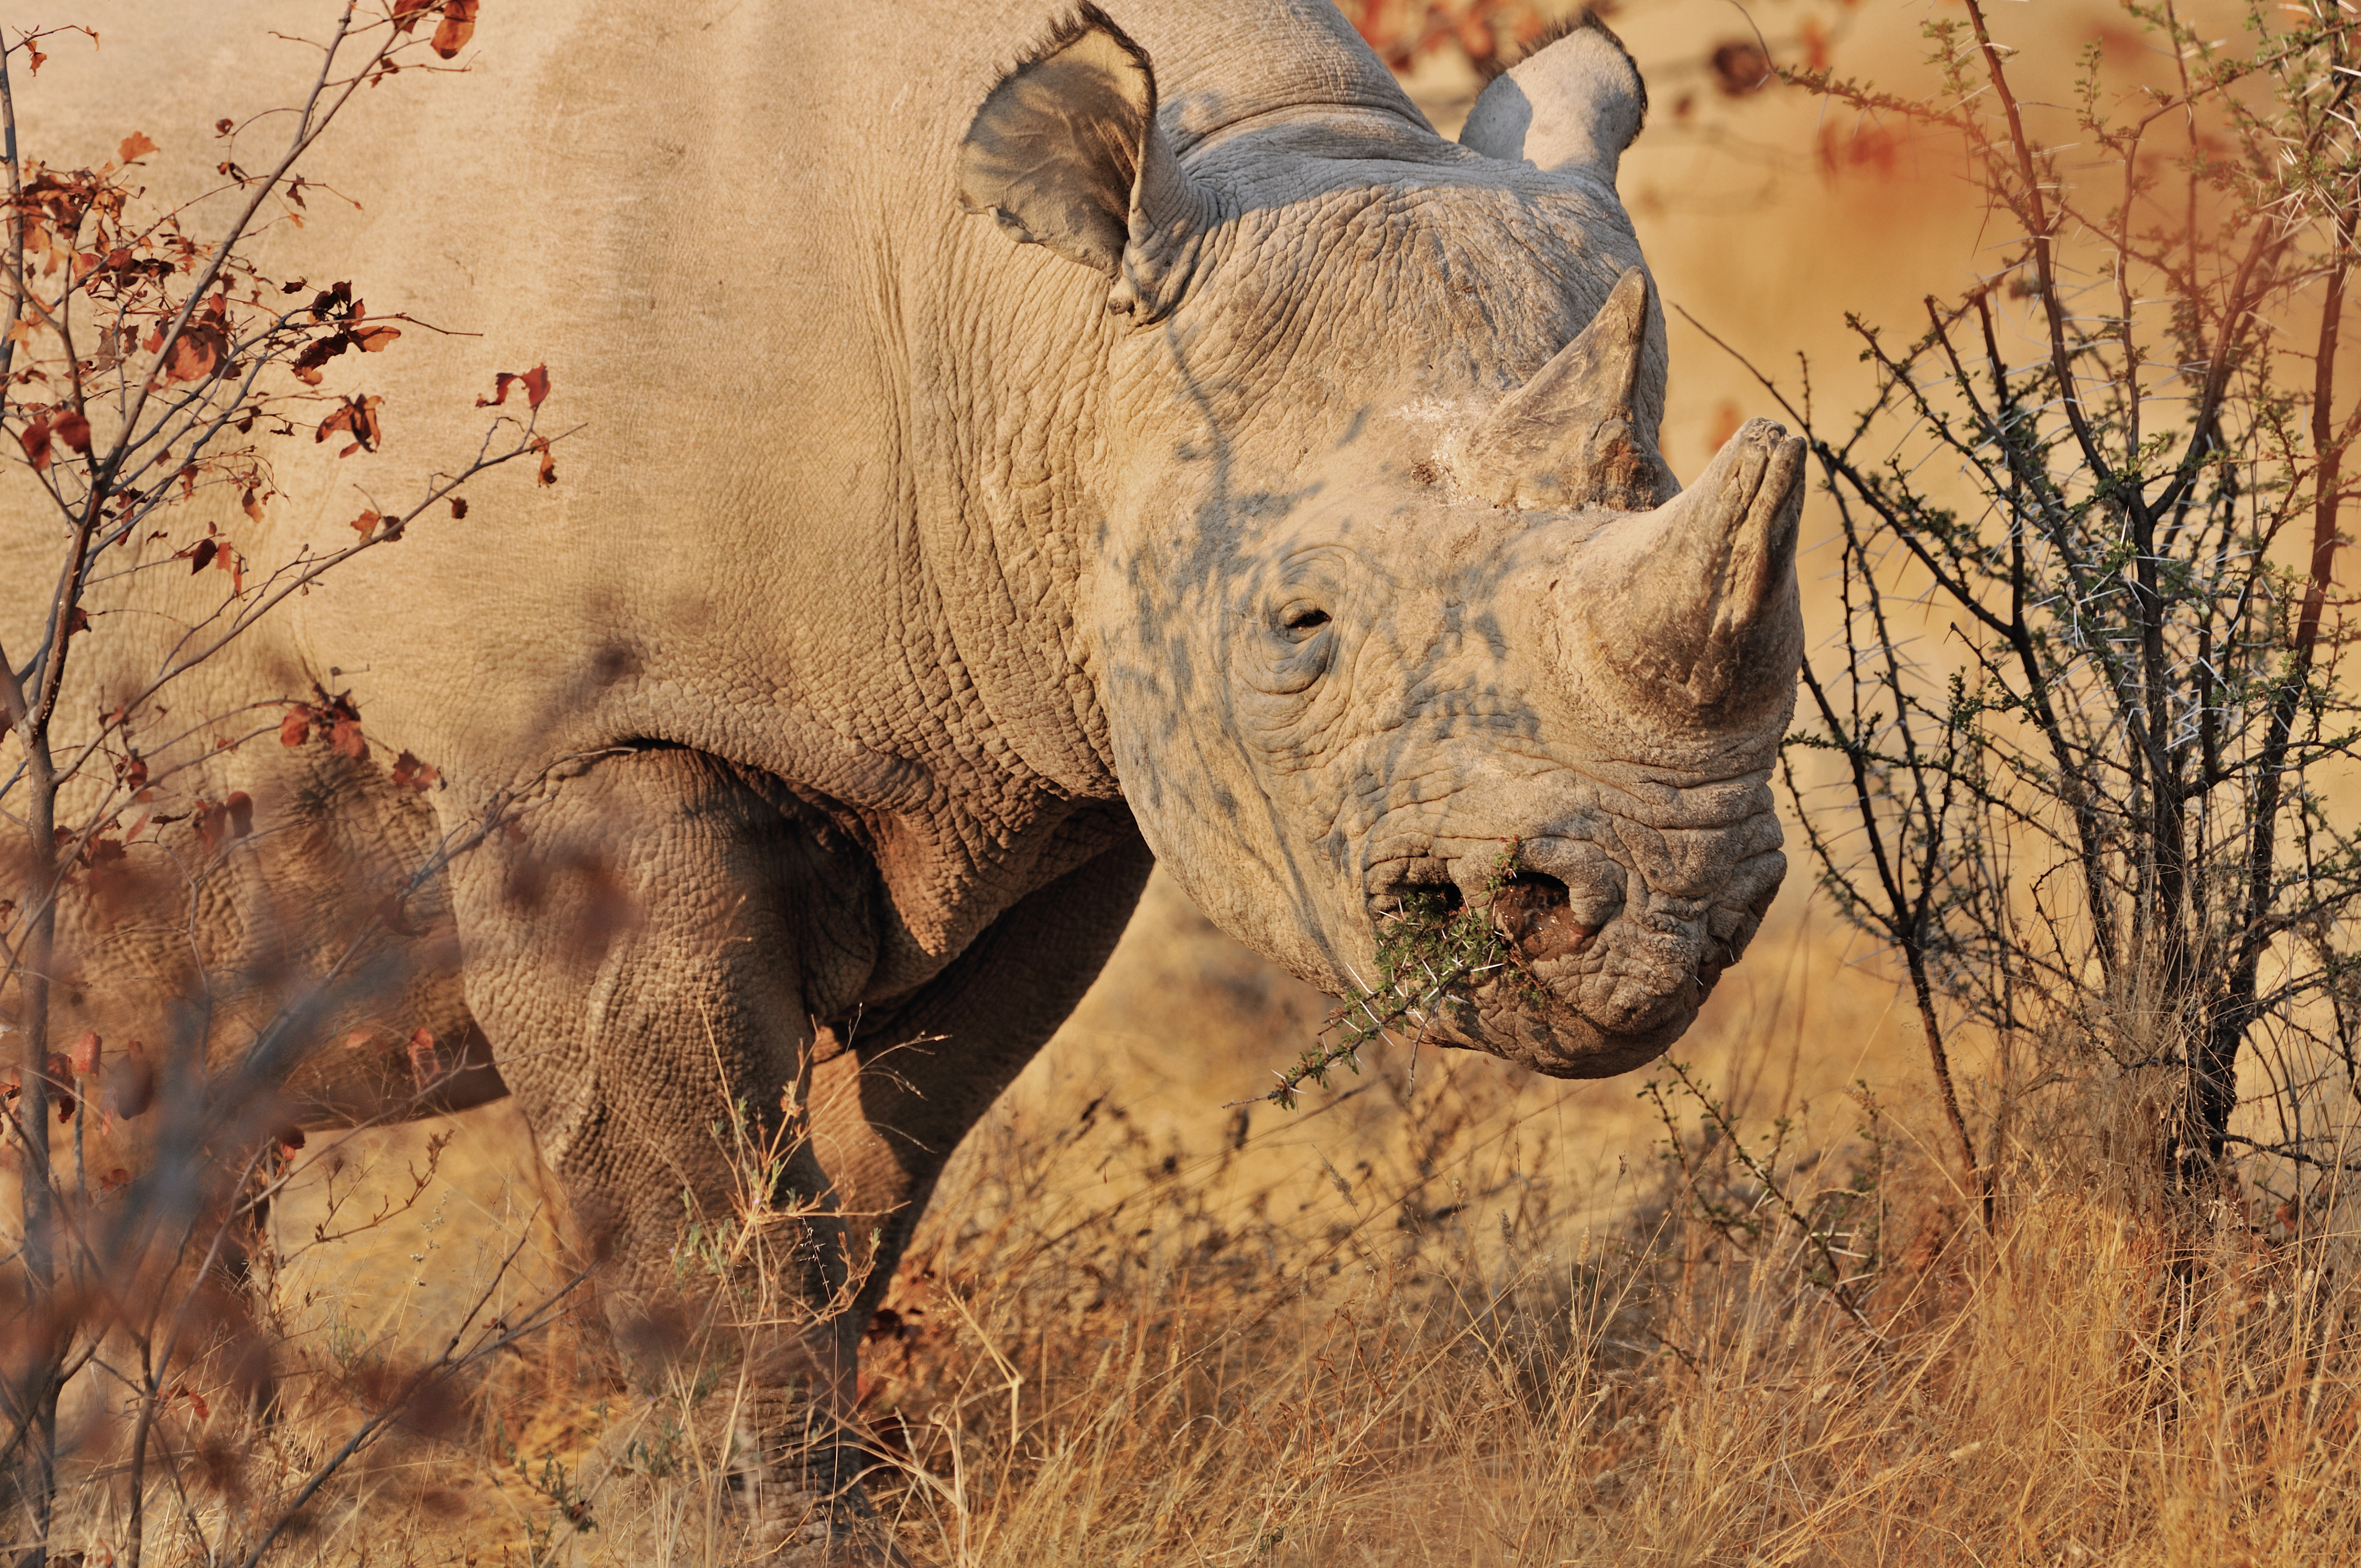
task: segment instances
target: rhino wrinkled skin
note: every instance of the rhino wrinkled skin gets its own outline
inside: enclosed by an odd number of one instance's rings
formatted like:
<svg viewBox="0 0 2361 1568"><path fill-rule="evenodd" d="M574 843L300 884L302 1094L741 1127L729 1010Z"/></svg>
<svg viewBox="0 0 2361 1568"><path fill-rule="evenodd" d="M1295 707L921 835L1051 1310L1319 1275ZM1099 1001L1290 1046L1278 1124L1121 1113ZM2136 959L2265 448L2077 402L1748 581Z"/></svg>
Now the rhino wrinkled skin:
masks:
<svg viewBox="0 0 2361 1568"><path fill-rule="evenodd" d="M1067 1014L1107 957L1155 858L1224 929L1332 993L1371 978L1377 917L1415 887L1481 902L1509 845L1521 870L1499 912L1539 985L1496 982L1433 1024L1436 1036L1565 1077L1622 1072L1669 1046L1753 932L1784 871L1767 776L1795 693L1800 444L1756 421L1683 490L1654 448L1665 379L1663 320L1612 180L1645 95L1611 35L1580 28L1493 85L1459 145L1441 139L1326 0L1137 0L1082 13L1040 0L502 4L488 7L465 74L405 74L367 93L302 171L339 192L261 247L272 277L353 278L371 307L453 329L335 363L327 388L384 393L384 455L286 442L267 528L223 514L249 558L273 561L476 450L493 373L549 363L560 483L509 468L476 485L465 521L432 518L327 580L180 694L181 710L348 688L379 751L328 828L253 846L221 900L236 932L288 918L273 861L334 839L340 865L398 866L521 784L531 812L449 871L440 967L408 984L385 1022L488 1045L629 1318L666 1288L684 1186L719 1203L728 1185L711 1129L724 1092L761 1110L800 1094L813 1132L789 1179L852 1216L814 1261L814 1289L865 1261L873 1302L953 1145ZM88 5L104 50L60 49L23 102L27 147L69 167L146 129L158 189L191 189L224 154L209 126L298 96L314 57L266 33L323 27L322 6ZM258 825L300 820L338 763L261 742L221 757L212 790L249 789ZM79 711L96 711L157 653L140 617L103 615L77 647ZM85 972L61 1009L130 1032L161 961ZM5 635L22 652L49 541L12 523ZM859 1309L783 1359L847 1388ZM395 748L438 766L445 785L419 796L371 782ZM628 898L628 924L586 948L576 920L603 888ZM220 598L218 574L172 574L110 591Z"/></svg>

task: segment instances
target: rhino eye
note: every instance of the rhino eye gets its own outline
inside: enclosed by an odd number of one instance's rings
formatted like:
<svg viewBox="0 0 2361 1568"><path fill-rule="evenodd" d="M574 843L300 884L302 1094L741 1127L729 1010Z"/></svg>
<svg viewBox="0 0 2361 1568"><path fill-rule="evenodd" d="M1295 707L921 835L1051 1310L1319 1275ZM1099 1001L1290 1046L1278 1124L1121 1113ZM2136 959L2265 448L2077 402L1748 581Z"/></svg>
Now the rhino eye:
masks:
<svg viewBox="0 0 2361 1568"><path fill-rule="evenodd" d="M1331 621L1328 613L1315 606L1298 604L1282 612L1281 624L1284 630L1296 641L1302 641Z"/></svg>

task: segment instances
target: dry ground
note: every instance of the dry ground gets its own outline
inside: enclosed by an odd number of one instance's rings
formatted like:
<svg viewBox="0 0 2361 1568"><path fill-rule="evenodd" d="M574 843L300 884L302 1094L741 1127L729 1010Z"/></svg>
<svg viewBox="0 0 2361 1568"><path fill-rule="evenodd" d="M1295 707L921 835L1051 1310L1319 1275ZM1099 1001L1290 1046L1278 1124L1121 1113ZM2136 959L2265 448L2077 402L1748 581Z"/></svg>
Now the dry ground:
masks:
<svg viewBox="0 0 2361 1568"><path fill-rule="evenodd" d="M1357 1518L1391 1514L1373 1561L1424 1561L1441 1543L1528 1501L1499 1475L1467 1497L1464 1466L1514 1465L1510 1453L1488 1456L1487 1364L1509 1356L1539 1409L1574 1327L1573 1293L1620 1268L1664 1204L1664 1126L1631 1079L1567 1085L1456 1052L1383 1060L1287 1113L1251 1100L1316 1027L1325 1002L1224 938L1160 875L1113 964L1078 1014L961 1149L869 1340L864 1413L909 1472L879 1476L921 1560L1102 1561L1235 1557L1242 1530L1291 1561L1325 1562ZM432 1354L488 1286L511 1305L550 1289L566 1274L526 1128L507 1104L324 1146L272 1217L292 1258L278 1282L295 1361L329 1371ZM664 1426L669 1410L631 1405L597 1349L564 1333L494 1378L466 1442L419 1445L373 1467L315 1549L328 1561L392 1550L414 1561L532 1562L554 1533L589 1561L635 1562L687 1521L611 1516L595 1491L588 1536L563 1522L574 1477L603 1436ZM1754 1116L1793 1116L1798 1145L1843 1142L1862 1115L1848 1087L1909 1077L1915 1043L1890 981L1845 962L1846 944L1799 901L1716 997L1679 1056ZM736 1550L723 1512L709 1541L678 1542L681 1562ZM390 1218L328 1245L314 1241L392 1209ZM1652 1365L1653 1348L1629 1345L1609 1357ZM522 1236L525 1257L496 1284L503 1258Z"/></svg>
<svg viewBox="0 0 2361 1568"><path fill-rule="evenodd" d="M1949 1179L1894 988L1795 899L1677 1052L1772 1182L1731 1161L1733 1140L1665 1074L1565 1085L1460 1054L1389 1058L1291 1113L1232 1108L1309 1030L1319 1002L1226 941L1161 878L1101 987L963 1149L868 1340L862 1416L881 1463L872 1486L914 1562L950 1563L2326 1563L2361 1552L2353 1470L2361 1387L2351 1228L2333 1187L2292 1211L2257 1192L2197 1224L2169 1224L2140 1194L2148 1150L2121 1106L2063 1084L2014 1094L2002 1200L1990 1232ZM708 1453L684 1455L680 1403L625 1397L596 1337L562 1329L494 1374L445 1437L388 1449L339 1491L293 1559L337 1563L755 1563ZM431 1351L529 1225L540 1191L522 1127L496 1106L445 1124L365 1135L342 1148L348 1215L416 1190L434 1139L450 1137L417 1201L379 1229L302 1255L282 1277L293 1365L333 1370ZM291 1250L324 1218L332 1158L277 1213ZM332 1442L351 1418L325 1409L269 1439L295 1462ZM555 1247L533 1246L510 1293L522 1300L561 1269ZM668 1474L652 1484L609 1465L670 1443ZM1792 1201L1832 1243L1817 1255L1781 1210ZM1979 1087L1979 1126L2003 1107Z"/></svg>

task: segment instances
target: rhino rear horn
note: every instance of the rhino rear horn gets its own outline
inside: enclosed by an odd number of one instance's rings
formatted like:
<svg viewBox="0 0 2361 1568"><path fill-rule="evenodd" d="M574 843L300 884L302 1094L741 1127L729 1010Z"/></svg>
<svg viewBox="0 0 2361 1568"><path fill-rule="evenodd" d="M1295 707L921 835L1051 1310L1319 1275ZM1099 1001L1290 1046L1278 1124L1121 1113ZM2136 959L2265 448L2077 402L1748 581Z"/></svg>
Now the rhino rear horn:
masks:
<svg viewBox="0 0 2361 1568"><path fill-rule="evenodd" d="M1038 53L1002 80L981 106L957 151L956 174L961 204L967 213L988 214L1019 244L1037 244L1111 279L1108 308L1152 321L1170 313L1192 271L1203 225L1204 201L1180 165L1158 121L1157 83L1148 54L1095 6L1085 5Z"/></svg>
<svg viewBox="0 0 2361 1568"><path fill-rule="evenodd" d="M1795 555L1804 492L1805 444L1771 421L1756 419L1741 427L1692 487L1652 512L1621 520L1584 544L1583 593L1569 604L1593 659L1615 671L1633 696L1697 716L1750 723L1763 701L1791 696L1804 642Z"/></svg>
<svg viewBox="0 0 2361 1568"><path fill-rule="evenodd" d="M1598 315L1523 387L1510 395L1470 438L1467 448L1475 486L1499 504L1531 510L1569 510L1594 506L1645 511L1671 499L1680 488L1656 446L1653 423L1640 413L1636 402L1648 325L1650 287L1645 272L1635 267L1623 272Z"/></svg>
<svg viewBox="0 0 2361 1568"><path fill-rule="evenodd" d="M1471 110L1459 139L1468 148L1506 161L1530 161L1542 170L1566 177L1589 176L1613 191L1620 155L1642 127L1648 104L1644 82L1620 39L1594 15L1586 13L1565 36L1534 51L1492 82Z"/></svg>

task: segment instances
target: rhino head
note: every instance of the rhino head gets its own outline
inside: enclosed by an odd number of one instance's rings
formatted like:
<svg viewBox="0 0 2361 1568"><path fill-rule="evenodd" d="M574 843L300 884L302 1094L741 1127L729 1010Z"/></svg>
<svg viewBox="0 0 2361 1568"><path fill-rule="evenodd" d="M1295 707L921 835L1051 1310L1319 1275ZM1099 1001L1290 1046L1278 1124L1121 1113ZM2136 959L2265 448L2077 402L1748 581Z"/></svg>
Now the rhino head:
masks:
<svg viewBox="0 0 2361 1568"><path fill-rule="evenodd" d="M1663 323L1613 177L1645 108L1640 78L1613 36L1591 25L1536 53L1487 91L1458 146L1382 107L1309 106L1199 134L1164 123L1148 57L1104 17L1088 11L986 102L960 152L966 206L1107 280L1105 335L1071 641L1124 795L1159 859L1218 925L1336 995L1377 985L1381 945L1407 905L1427 918L1484 915L1512 961L1468 976L1416 1019L1430 1039L1484 1049L1557 1076L1606 1076L1651 1059L1679 1036L1756 929L1785 871L1768 777L1792 709L1803 640L1795 569L1803 445L1766 421L1743 426L1686 489L1657 450L1665 373Z"/></svg>

